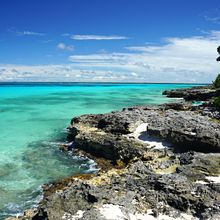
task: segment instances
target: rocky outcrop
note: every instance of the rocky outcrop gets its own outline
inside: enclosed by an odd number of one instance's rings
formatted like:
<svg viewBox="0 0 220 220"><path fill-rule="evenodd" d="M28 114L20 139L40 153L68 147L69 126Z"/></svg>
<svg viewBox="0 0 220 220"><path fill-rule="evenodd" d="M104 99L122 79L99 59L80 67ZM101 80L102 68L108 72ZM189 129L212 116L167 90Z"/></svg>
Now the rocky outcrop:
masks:
<svg viewBox="0 0 220 220"><path fill-rule="evenodd" d="M178 105L174 105L174 109L170 109L173 105L163 105L161 106L127 108L120 111L102 115L86 115L73 119L70 128L69 126L70 134L69 139L74 139L76 147L93 153L106 158L118 160L118 159L127 160L131 159L131 154L135 157L143 154L147 146L143 143L139 143L131 138L128 138L128 134L134 132L138 125L145 123L147 124L146 129L148 134L159 137L172 143L174 148L183 151L191 149L203 152L220 152L220 124L212 121L209 117L200 115L193 111L175 111ZM184 108L180 104L179 109Z"/></svg>
<svg viewBox="0 0 220 220"><path fill-rule="evenodd" d="M91 220L95 219L100 220L114 219L112 220L132 219L136 220L143 219L192 219L207 219L218 220L220 215L220 152L220 124L206 115L201 115L198 109L188 104L178 103L158 106L141 106L123 109L123 110L106 114L90 115L85 115L73 118L69 127L68 139L73 145L62 146L62 150L68 150L74 153L81 151L91 156L99 162L103 160L111 163L110 169L102 170L95 174L88 174L70 177L61 181L44 186L44 198L37 209L28 212L22 219L43 220L78 219ZM162 141L157 147L157 140Z"/></svg>
<svg viewBox="0 0 220 220"><path fill-rule="evenodd" d="M167 97L174 98L184 98L184 99L189 102L182 102L180 105L188 106L190 110L197 110L197 114L198 112L202 115L206 115L216 120L220 120L220 113L218 108L214 105L214 101L216 97L220 97L220 89L214 88L211 84L210 86L206 86L189 88L185 89L167 90L163 92L163 95L166 95ZM204 101L199 104L200 105L194 106L190 104L197 101Z"/></svg>
<svg viewBox="0 0 220 220"><path fill-rule="evenodd" d="M95 175L74 177L68 180L68 184L60 183L63 187L55 189L59 183L49 186L45 191L53 189L53 193L49 193L45 197L37 211L33 212L31 218L26 219L51 219L55 220L62 219L78 219L91 220L95 219L99 220L110 219L118 220L123 219L167 219L210 219L217 220L220 213L220 200L219 196L220 190L220 185L206 178L210 175L219 175L219 168L215 165L220 163L220 154L214 154L210 159L206 154L198 153L186 153L174 156L175 155L164 156L159 152L150 153L151 157L148 161L135 161L123 169L112 169L107 172Z"/></svg>
<svg viewBox="0 0 220 220"><path fill-rule="evenodd" d="M183 98L187 101L205 101L211 99L212 97L220 95L220 91L218 90L217 90L211 86L207 86L209 87L195 87L188 89L183 89L167 90L163 92L163 95L166 95L167 97L174 98Z"/></svg>

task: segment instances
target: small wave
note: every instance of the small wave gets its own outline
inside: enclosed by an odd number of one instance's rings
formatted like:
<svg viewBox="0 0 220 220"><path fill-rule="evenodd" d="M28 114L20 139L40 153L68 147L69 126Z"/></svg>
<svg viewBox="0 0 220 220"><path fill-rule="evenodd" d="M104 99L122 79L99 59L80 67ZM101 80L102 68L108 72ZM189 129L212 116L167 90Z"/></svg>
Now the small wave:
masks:
<svg viewBox="0 0 220 220"><path fill-rule="evenodd" d="M72 158L75 160L82 161L80 162L84 161L86 163L82 163L80 166L80 168L88 168L82 172L85 173L95 173L99 171L100 169L97 164L94 160L90 159L87 157L76 155L72 155ZM70 154L72 154L71 151Z"/></svg>
<svg viewBox="0 0 220 220"><path fill-rule="evenodd" d="M101 169L99 168L98 167L97 163L94 162L96 161L91 160L91 162L89 166L89 168L87 172L90 173L95 173L99 171Z"/></svg>
<svg viewBox="0 0 220 220"><path fill-rule="evenodd" d="M87 163L89 164L89 169L84 172L87 173L95 173L99 171L101 169L99 168L98 167L97 163L93 160L89 159Z"/></svg>
<svg viewBox="0 0 220 220"><path fill-rule="evenodd" d="M23 215L24 211L28 208L37 208L38 206L38 205L43 198L43 191L42 186L40 186L34 190L29 194L23 195L24 196L19 196L21 199L22 200L24 201L23 197L27 197L26 198L25 202L18 201L20 202L14 203L12 202L5 205L5 209L7 210L1 213L0 214L0 218L3 217L5 218L9 216L19 217L19 216ZM35 196L32 195L36 195L36 192L39 195Z"/></svg>

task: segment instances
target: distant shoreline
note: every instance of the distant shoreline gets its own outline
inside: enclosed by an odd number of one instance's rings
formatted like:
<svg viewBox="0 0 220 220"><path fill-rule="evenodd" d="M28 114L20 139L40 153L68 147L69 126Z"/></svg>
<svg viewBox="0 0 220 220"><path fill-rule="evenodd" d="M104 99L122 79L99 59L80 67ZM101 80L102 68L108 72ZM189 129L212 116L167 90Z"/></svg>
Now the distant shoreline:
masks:
<svg viewBox="0 0 220 220"><path fill-rule="evenodd" d="M35 84L42 85L55 84L59 85L60 84L93 84L145 84L143 85L150 84L165 84L176 85L180 84L191 85L211 85L211 83L188 83L184 82L180 83L169 83L163 82L165 83L151 82L0 82L0 85L28 85Z"/></svg>

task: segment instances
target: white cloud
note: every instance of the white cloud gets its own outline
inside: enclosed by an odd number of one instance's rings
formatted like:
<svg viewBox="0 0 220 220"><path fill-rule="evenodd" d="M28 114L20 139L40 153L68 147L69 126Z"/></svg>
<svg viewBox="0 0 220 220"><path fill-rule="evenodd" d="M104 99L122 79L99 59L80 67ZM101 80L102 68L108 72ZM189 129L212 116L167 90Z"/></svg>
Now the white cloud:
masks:
<svg viewBox="0 0 220 220"><path fill-rule="evenodd" d="M123 40L128 39L128 37L115 35L106 36L104 35L73 35L72 34L71 39L76 40Z"/></svg>
<svg viewBox="0 0 220 220"><path fill-rule="evenodd" d="M52 65L32 66L10 65L0 65L0 81L15 81L22 82L26 81L29 82L33 81L38 82L50 82L63 81L63 82L67 81L75 82L73 81L80 82L78 81L84 82L109 81L109 82L122 81L130 78L131 82L133 79L130 74L126 72L122 72L119 74L112 71L98 70L84 70L77 68L73 65Z"/></svg>
<svg viewBox="0 0 220 220"><path fill-rule="evenodd" d="M211 82L219 71L219 65L215 60L217 56L216 48L219 44L220 36L220 32L216 31L212 31L207 36L198 36L187 38L166 38L163 45L151 46L135 46L127 47L128 53L91 54L85 55L78 55L70 56L69 60L75 63L75 66L79 66L82 68L107 69L117 71L126 71L131 73L135 72L137 75L136 79L151 82Z"/></svg>
<svg viewBox="0 0 220 220"><path fill-rule="evenodd" d="M218 7L215 8L210 10L205 11L203 17L204 15L204 18L205 20L213 23L214 24L220 24L220 15L219 17L220 13L220 8Z"/></svg>
<svg viewBox="0 0 220 220"><path fill-rule="evenodd" d="M18 36L45 36L46 34L44 33L31 31L29 30L19 31L14 27L10 27L9 29L8 27L8 32L12 33Z"/></svg>
<svg viewBox="0 0 220 220"><path fill-rule="evenodd" d="M47 40L41 41L46 44L49 43L56 41L54 40L48 39L50 40Z"/></svg>
<svg viewBox="0 0 220 220"><path fill-rule="evenodd" d="M72 45L67 45L61 42L61 44L60 42L57 46L57 48L61 50L72 51L74 50L74 46Z"/></svg>
<svg viewBox="0 0 220 220"><path fill-rule="evenodd" d="M193 82L206 83L212 81L220 71L220 63L217 63L215 60L218 55L216 49L220 41L220 31L213 31L208 34L201 36L197 36L186 38L170 38L164 39L163 45L135 45L126 48L128 52L120 53L102 53L82 55L73 55L68 57L72 64L64 65L30 66L8 65L0 65L0 81L85 81L134 82L168 82L172 83L179 82Z"/></svg>
<svg viewBox="0 0 220 220"><path fill-rule="evenodd" d="M220 24L220 16L213 17L205 16L205 18L206 20L216 24Z"/></svg>
<svg viewBox="0 0 220 220"><path fill-rule="evenodd" d="M68 37L72 35L68 33L64 33L60 36L64 37Z"/></svg>
<svg viewBox="0 0 220 220"><path fill-rule="evenodd" d="M47 35L44 33L29 31L25 31L19 32L21 31L16 31L16 34L19 36L43 36Z"/></svg>

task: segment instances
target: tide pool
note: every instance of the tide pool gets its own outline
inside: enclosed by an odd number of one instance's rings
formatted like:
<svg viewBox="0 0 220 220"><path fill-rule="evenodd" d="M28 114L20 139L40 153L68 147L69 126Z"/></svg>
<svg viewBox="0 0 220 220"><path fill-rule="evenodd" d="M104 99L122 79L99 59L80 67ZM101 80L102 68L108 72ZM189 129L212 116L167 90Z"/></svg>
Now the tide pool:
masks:
<svg viewBox="0 0 220 220"><path fill-rule="evenodd" d="M65 141L66 135L66 128L73 116L91 113L104 113L135 105L152 104L161 104L167 102L172 102L176 99L169 99L162 95L162 91L168 89L185 88L195 86L187 84L114 84L60 83L36 84L0 84L0 219L4 219L7 215L15 215L18 213L22 213L24 209L32 207L41 197L41 185L65 177L75 174L87 172L92 172L91 168L92 162L88 160L71 156L59 151L59 143Z"/></svg>

